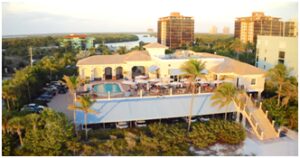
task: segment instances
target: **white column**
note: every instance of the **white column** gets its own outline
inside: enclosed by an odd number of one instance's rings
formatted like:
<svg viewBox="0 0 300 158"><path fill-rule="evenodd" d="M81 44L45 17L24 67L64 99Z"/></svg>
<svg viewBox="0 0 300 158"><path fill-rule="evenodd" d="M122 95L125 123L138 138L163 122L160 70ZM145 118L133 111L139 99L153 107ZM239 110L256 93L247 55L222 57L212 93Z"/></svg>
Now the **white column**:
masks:
<svg viewBox="0 0 300 158"><path fill-rule="evenodd" d="M246 117L244 116L243 115L242 122L243 127L246 127Z"/></svg>

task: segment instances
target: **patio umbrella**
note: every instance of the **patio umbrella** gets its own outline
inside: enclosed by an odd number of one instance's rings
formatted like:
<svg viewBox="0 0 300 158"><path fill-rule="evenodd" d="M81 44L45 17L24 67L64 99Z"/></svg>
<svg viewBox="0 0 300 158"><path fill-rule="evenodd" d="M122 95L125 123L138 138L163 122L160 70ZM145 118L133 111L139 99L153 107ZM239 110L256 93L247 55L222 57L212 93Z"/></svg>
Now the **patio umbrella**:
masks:
<svg viewBox="0 0 300 158"><path fill-rule="evenodd" d="M135 79L143 79L147 78L147 76L141 75L137 76L136 75Z"/></svg>
<svg viewBox="0 0 300 158"><path fill-rule="evenodd" d="M156 78L152 79L147 80L150 82L160 82L160 79Z"/></svg>
<svg viewBox="0 0 300 158"><path fill-rule="evenodd" d="M135 85L136 83L132 81L126 80L121 82L124 84L131 85Z"/></svg>
<svg viewBox="0 0 300 158"><path fill-rule="evenodd" d="M165 83L159 82L154 85L158 86L165 86L167 84Z"/></svg>
<svg viewBox="0 0 300 158"><path fill-rule="evenodd" d="M201 80L196 83L202 84L204 84L211 83L209 81L205 80Z"/></svg>
<svg viewBox="0 0 300 158"><path fill-rule="evenodd" d="M182 86L182 83L178 82L172 82L168 85L175 86Z"/></svg>
<svg viewBox="0 0 300 158"><path fill-rule="evenodd" d="M136 80L136 83L143 84L147 84L149 82L146 80Z"/></svg>
<svg viewBox="0 0 300 158"><path fill-rule="evenodd" d="M218 84L224 82L220 80L215 80L210 82L213 84Z"/></svg>

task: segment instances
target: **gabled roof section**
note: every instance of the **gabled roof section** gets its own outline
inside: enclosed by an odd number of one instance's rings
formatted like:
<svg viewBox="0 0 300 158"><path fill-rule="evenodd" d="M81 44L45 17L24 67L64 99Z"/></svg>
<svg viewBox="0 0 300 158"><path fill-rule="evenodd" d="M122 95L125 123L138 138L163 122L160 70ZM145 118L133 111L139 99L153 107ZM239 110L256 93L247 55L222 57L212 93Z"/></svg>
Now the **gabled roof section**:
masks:
<svg viewBox="0 0 300 158"><path fill-rule="evenodd" d="M77 62L77 65L92 65L109 64L121 64L126 62L123 59L122 55L116 54L114 55L96 55L92 56L82 59Z"/></svg>
<svg viewBox="0 0 300 158"><path fill-rule="evenodd" d="M140 51L136 50L134 51L133 51L123 55L116 54L112 55L96 55L92 56L82 59L77 62L77 65L93 65L110 64L125 64L127 60L128 61L148 61L152 59L147 51Z"/></svg>
<svg viewBox="0 0 300 158"><path fill-rule="evenodd" d="M261 75L265 74L265 71L261 69L246 63L241 62L227 57L224 57L225 60L218 65L214 67L213 67L209 70L216 73L233 73L241 75Z"/></svg>
<svg viewBox="0 0 300 158"><path fill-rule="evenodd" d="M147 61L151 60L151 58L148 52L146 51L140 51L137 50L133 51L129 53L124 55L124 60L127 61Z"/></svg>
<svg viewBox="0 0 300 158"><path fill-rule="evenodd" d="M165 49L169 48L167 46L154 42L156 43L150 43L142 47L145 48L167 48Z"/></svg>

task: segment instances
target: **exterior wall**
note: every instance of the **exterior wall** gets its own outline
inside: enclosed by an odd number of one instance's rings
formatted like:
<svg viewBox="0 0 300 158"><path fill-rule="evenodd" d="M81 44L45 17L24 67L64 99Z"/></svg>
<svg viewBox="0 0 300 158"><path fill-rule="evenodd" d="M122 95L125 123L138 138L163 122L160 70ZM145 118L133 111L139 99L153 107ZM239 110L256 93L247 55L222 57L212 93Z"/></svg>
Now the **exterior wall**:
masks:
<svg viewBox="0 0 300 158"><path fill-rule="evenodd" d="M146 48L146 49L149 53L151 56L164 56L165 54L165 50L167 49L163 48Z"/></svg>
<svg viewBox="0 0 300 158"><path fill-rule="evenodd" d="M287 67L293 68L292 75L298 76L298 41L297 37L286 37L258 36L258 39L256 47L256 66L262 69L267 70L268 70L278 64L279 56L279 52L281 51L285 52L284 63Z"/></svg>
<svg viewBox="0 0 300 158"><path fill-rule="evenodd" d="M242 86L243 85L246 90L251 90L261 92L264 90L265 78L263 75L240 75L242 76L238 76L239 80L239 86ZM253 85L251 85L251 80L254 79L255 79L255 84Z"/></svg>

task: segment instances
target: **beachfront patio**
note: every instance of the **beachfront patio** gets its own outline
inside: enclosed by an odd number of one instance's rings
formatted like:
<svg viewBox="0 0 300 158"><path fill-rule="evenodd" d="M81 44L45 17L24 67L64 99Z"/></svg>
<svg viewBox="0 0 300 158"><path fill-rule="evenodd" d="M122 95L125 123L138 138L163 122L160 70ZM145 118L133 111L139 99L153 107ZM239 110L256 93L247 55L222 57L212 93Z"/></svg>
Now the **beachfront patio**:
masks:
<svg viewBox="0 0 300 158"><path fill-rule="evenodd" d="M114 98L135 97L159 96L170 96L175 95L192 94L192 87L190 82L186 79L175 80L173 79L148 79L147 76L141 76L136 76L135 80L112 80L96 81L92 81L86 84L79 89L78 95L90 94L94 99L109 99ZM208 80L197 79L195 83L195 94L204 93L212 93L217 86L225 82L232 82L234 81L222 80L214 80L206 81ZM108 91L98 92L94 87L100 84L118 84L121 90L120 92L114 92Z"/></svg>

